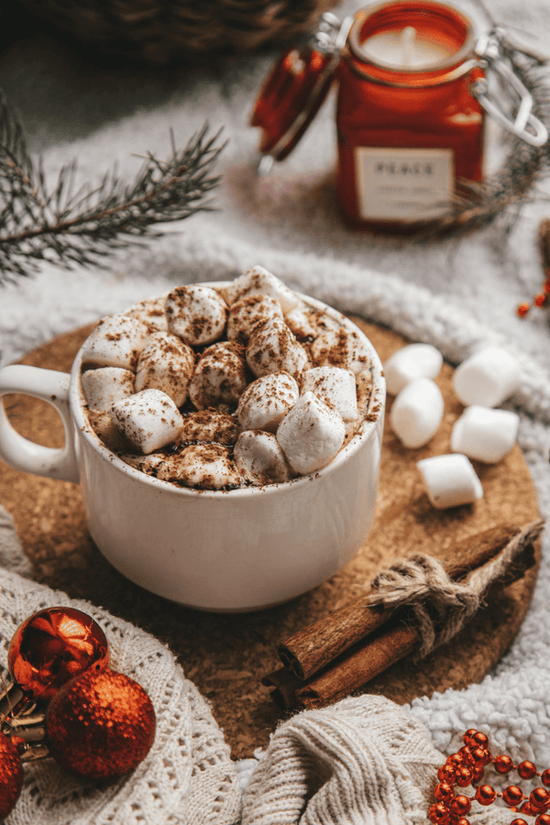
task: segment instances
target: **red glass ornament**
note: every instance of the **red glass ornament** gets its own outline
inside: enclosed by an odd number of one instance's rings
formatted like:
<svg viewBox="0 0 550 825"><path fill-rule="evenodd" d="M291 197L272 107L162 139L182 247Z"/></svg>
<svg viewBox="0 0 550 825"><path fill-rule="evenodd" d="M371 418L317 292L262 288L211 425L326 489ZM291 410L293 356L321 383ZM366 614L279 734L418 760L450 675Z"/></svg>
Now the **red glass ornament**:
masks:
<svg viewBox="0 0 550 825"><path fill-rule="evenodd" d="M503 790L502 797L506 804L511 807L515 807L521 804L521 803L524 798L524 794L522 790L516 785L510 785Z"/></svg>
<svg viewBox="0 0 550 825"><path fill-rule="evenodd" d="M437 785L434 791L434 796L437 802L446 802L454 797L454 793L453 788L449 783L444 782Z"/></svg>
<svg viewBox="0 0 550 825"><path fill-rule="evenodd" d="M455 753L448 756L446 760L448 764L453 765L456 769L456 767L460 767L464 765L464 758L459 753Z"/></svg>
<svg viewBox="0 0 550 825"><path fill-rule="evenodd" d="M529 800L527 800L521 805L520 810L521 812L526 814L527 815L535 815Z"/></svg>
<svg viewBox="0 0 550 825"><path fill-rule="evenodd" d="M546 303L548 299L548 295L543 292L544 293L539 293L535 296L534 301L535 306L539 307L539 308L543 307Z"/></svg>
<svg viewBox="0 0 550 825"><path fill-rule="evenodd" d="M519 775L522 779L528 780L532 778L537 775L537 771L536 767L532 761L525 760L517 766L517 771Z"/></svg>
<svg viewBox="0 0 550 825"><path fill-rule="evenodd" d="M8 815L15 805L20 794L23 782L23 770L20 758L17 750L8 737L0 732L0 819L2 820Z"/></svg>
<svg viewBox="0 0 550 825"><path fill-rule="evenodd" d="M541 780L545 786L550 786L550 769L546 769L541 775Z"/></svg>
<svg viewBox="0 0 550 825"><path fill-rule="evenodd" d="M105 668L109 661L108 645L104 632L92 617L75 608L60 606L41 610L26 619L17 629L11 641L8 652L8 667L12 677L26 694L43 701L50 701L61 686L93 665L99 670Z"/></svg>
<svg viewBox="0 0 550 825"><path fill-rule="evenodd" d="M524 819L520 818L516 818L509 824L512 825L528 825L528 824Z"/></svg>
<svg viewBox="0 0 550 825"><path fill-rule="evenodd" d="M521 302L518 306L516 311L519 317L524 317L528 314L530 307L529 303L525 302Z"/></svg>
<svg viewBox="0 0 550 825"><path fill-rule="evenodd" d="M450 807L451 813L455 816L463 816L469 813L471 808L471 800L466 796L462 795L458 795L451 803Z"/></svg>
<svg viewBox="0 0 550 825"><path fill-rule="evenodd" d="M549 815L545 813L538 815L535 821L535 825L550 825L550 815Z"/></svg>
<svg viewBox="0 0 550 825"><path fill-rule="evenodd" d="M137 682L125 675L109 669L98 671L90 669L63 686L53 698L46 713L46 735L51 754L62 767L81 776L103 780L121 776L136 767L146 756L154 742L156 722L154 709L148 694Z"/></svg>
<svg viewBox="0 0 550 825"><path fill-rule="evenodd" d="M506 774L510 772L514 767L512 759L508 755L503 754L495 756L493 762L494 768L497 773L502 774Z"/></svg>
<svg viewBox="0 0 550 825"><path fill-rule="evenodd" d="M431 806L428 813L428 817L434 825L447 825L450 819L450 813L448 808L442 803L438 803Z"/></svg>
<svg viewBox="0 0 550 825"><path fill-rule="evenodd" d="M470 823L468 819L464 817L461 817L452 824L454 825L470 825Z"/></svg>
<svg viewBox="0 0 550 825"><path fill-rule="evenodd" d="M471 768L463 766L465 767L459 767L456 772L456 784L460 787L468 787L472 782L474 778L474 772Z"/></svg>
<svg viewBox="0 0 550 825"><path fill-rule="evenodd" d="M495 790L491 785L485 784L477 788L475 798L479 803L480 805L487 806L491 804L495 801L497 795Z"/></svg>

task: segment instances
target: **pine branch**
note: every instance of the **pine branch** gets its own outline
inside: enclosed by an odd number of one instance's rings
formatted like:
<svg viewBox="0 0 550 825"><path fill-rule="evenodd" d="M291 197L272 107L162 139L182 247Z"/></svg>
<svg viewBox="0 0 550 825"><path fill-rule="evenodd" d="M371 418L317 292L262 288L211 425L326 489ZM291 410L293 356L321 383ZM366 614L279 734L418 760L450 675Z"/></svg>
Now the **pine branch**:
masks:
<svg viewBox="0 0 550 825"><path fill-rule="evenodd" d="M208 196L221 180L212 173L214 163L224 146L217 143L220 132L209 138L207 125L194 135L183 150L178 150L171 130L171 154L165 161L148 152L133 183L125 184L116 169L106 172L100 184L93 189L87 182L79 186L76 160L61 168L55 184L51 188L47 181L42 159L35 164L27 153L23 129L18 117L0 89L0 284L15 281L36 271L40 260L68 268L74 265L102 266L103 259L115 250L137 243L145 237L158 237L164 233L155 225L182 220L200 211L209 211L214 207Z"/></svg>

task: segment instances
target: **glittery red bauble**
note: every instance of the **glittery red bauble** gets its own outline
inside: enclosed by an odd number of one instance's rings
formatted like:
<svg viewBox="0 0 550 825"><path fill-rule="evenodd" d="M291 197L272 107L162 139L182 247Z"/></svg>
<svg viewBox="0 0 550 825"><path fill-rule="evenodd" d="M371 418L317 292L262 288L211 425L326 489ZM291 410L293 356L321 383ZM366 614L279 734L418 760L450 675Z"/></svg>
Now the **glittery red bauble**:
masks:
<svg viewBox="0 0 550 825"><path fill-rule="evenodd" d="M20 794L23 782L23 768L19 756L18 751L7 736L0 732L0 819L6 817L13 808Z"/></svg>
<svg viewBox="0 0 550 825"><path fill-rule="evenodd" d="M51 754L63 768L83 776L96 779L109 779L120 776L133 769L145 758L154 741L156 722L154 708L146 691L135 681L123 674L107 669L97 672L91 669L72 680L58 691L48 707L46 715L46 735Z"/></svg>
<svg viewBox="0 0 550 825"><path fill-rule="evenodd" d="M69 607L52 607L34 613L18 627L11 641L8 653L8 668L13 678L25 693L36 699L50 701L61 686L93 665L98 669L104 668L110 663L106 637L99 625L89 616L82 611Z"/></svg>

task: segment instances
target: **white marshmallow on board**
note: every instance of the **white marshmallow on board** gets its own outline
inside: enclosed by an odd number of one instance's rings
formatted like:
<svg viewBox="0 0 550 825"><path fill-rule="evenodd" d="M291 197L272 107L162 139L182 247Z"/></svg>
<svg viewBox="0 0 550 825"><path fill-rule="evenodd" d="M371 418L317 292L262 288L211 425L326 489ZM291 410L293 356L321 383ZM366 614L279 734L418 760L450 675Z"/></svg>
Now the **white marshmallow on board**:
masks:
<svg viewBox="0 0 550 825"><path fill-rule="evenodd" d="M195 360L195 354L192 348L177 336L167 332L160 331L150 335L146 340L137 365L135 384L135 392L150 388L160 389L173 399L177 407L181 407L185 402L187 398L188 385L193 375Z"/></svg>
<svg viewBox="0 0 550 825"><path fill-rule="evenodd" d="M342 446L345 436L345 425L340 415L325 404L311 392L306 392L298 400L294 406L282 420L277 431L277 439L283 450L290 465L295 472L304 475L318 470L329 464Z"/></svg>
<svg viewBox="0 0 550 825"><path fill-rule="evenodd" d="M403 347L392 354L384 364L384 371L388 394L395 395L400 392L411 380L421 377L435 379L441 370L443 359L441 352L432 345L421 343L415 343Z"/></svg>
<svg viewBox="0 0 550 825"><path fill-rule="evenodd" d="M236 340L246 344L257 327L275 317L283 321L283 314L279 302L270 296L257 294L248 296L234 303L229 310L227 322L227 340Z"/></svg>
<svg viewBox="0 0 550 825"><path fill-rule="evenodd" d="M281 420L294 405L299 398L300 392L298 385L294 378L287 372L276 372L259 378L249 384L240 397L236 413L240 425L243 430L253 430L260 429L275 432Z"/></svg>
<svg viewBox="0 0 550 825"><path fill-rule="evenodd" d="M191 346L199 346L211 344L222 336L226 325L228 308L223 298L213 288L200 285L186 285L174 289L166 298L164 307L169 331L178 336Z"/></svg>
<svg viewBox="0 0 550 825"><path fill-rule="evenodd" d="M473 503L483 497L483 489L480 481L470 461L465 455L457 453L428 457L417 462L417 466L422 476L428 497L432 505L439 510Z"/></svg>
<svg viewBox="0 0 550 825"><path fill-rule="evenodd" d="M133 372L119 367L101 367L83 372L81 378L82 387L89 409L102 412L108 412L113 403L135 393L134 381L135 377Z"/></svg>
<svg viewBox="0 0 550 825"><path fill-rule="evenodd" d="M520 419L518 415L512 411L473 405L466 409L453 426L450 445L453 452L463 453L472 459L491 464L500 462L511 450L517 439Z"/></svg>
<svg viewBox="0 0 550 825"><path fill-rule="evenodd" d="M148 454L168 444L176 439L183 427L183 418L172 399L161 390L153 389L146 389L113 404L110 411L110 416L117 427L132 444L144 454Z"/></svg>
<svg viewBox="0 0 550 825"><path fill-rule="evenodd" d="M397 395L391 408L389 419L391 428L405 447L412 449L420 448L429 442L435 434L441 423L444 410L444 401L440 390L433 380L428 378L417 378L407 384Z"/></svg>
<svg viewBox="0 0 550 825"><path fill-rule="evenodd" d="M149 327L139 319L120 314L102 318L87 339L82 348L82 365L91 364L102 367L119 367L134 371L145 340L149 333Z"/></svg>
<svg viewBox="0 0 550 825"><path fill-rule="evenodd" d="M285 314L300 304L300 298L280 280L261 266L256 266L242 274L226 287L222 288L220 291L229 306L247 296L260 294L269 296L277 300Z"/></svg>
<svg viewBox="0 0 550 825"><path fill-rule="evenodd" d="M465 406L476 405L491 407L497 407L519 388L521 380L521 373L518 361L512 354L499 347L488 347L474 354L461 363L456 369L453 376L453 384L457 397Z"/></svg>
<svg viewBox="0 0 550 825"><path fill-rule="evenodd" d="M308 366L308 357L304 348L298 342L284 321L274 318L255 330L250 339L246 351L246 360L250 368L257 378L274 372L286 371L296 378Z"/></svg>
<svg viewBox="0 0 550 825"><path fill-rule="evenodd" d="M358 415L355 375L351 370L335 367L323 366L310 369L303 373L301 385L302 392L311 391L330 407L334 409L340 414L344 421L351 421L356 419Z"/></svg>
<svg viewBox="0 0 550 825"><path fill-rule="evenodd" d="M196 365L194 375L190 382L188 389L189 398L197 409L201 410L211 406L226 404L232 407L236 406L241 394L247 386L248 378L243 345L236 342L219 342L211 346L204 351Z"/></svg>
<svg viewBox="0 0 550 825"><path fill-rule="evenodd" d="M238 486L243 482L230 456L231 448L217 444L199 444L186 447L182 453L167 456L156 472L156 477L164 481L177 482L183 486L201 489L219 489Z"/></svg>
<svg viewBox="0 0 550 825"><path fill-rule="evenodd" d="M274 434L268 432L254 431L245 431L240 434L234 449L234 459L240 475L247 480L260 485L286 482L290 479L291 475L284 453Z"/></svg>

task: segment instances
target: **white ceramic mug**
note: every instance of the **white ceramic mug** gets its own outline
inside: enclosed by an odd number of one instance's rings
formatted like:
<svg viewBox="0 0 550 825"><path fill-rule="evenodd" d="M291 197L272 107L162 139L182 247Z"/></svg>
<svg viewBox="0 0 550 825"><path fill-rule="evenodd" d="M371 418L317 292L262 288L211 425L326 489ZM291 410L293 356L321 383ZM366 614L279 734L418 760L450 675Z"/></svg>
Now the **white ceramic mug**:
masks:
<svg viewBox="0 0 550 825"><path fill-rule="evenodd" d="M58 409L65 429L65 446L58 450L33 443L14 431L0 403L0 457L17 469L47 477L80 482L91 536L102 553L123 575L144 588L176 602L199 609L225 612L254 610L284 602L319 585L345 565L357 552L369 532L375 513L385 405L385 383L379 357L367 337L345 317L320 302L301 296L315 307L324 310L360 335L371 359L373 387L367 414L355 436L323 470L284 483L226 491L188 490L151 477L125 463L102 443L88 422L81 385L81 349L77 355L70 374L22 365L10 365L0 370L0 394L21 393L44 399ZM208 286L225 286L219 282Z"/></svg>

